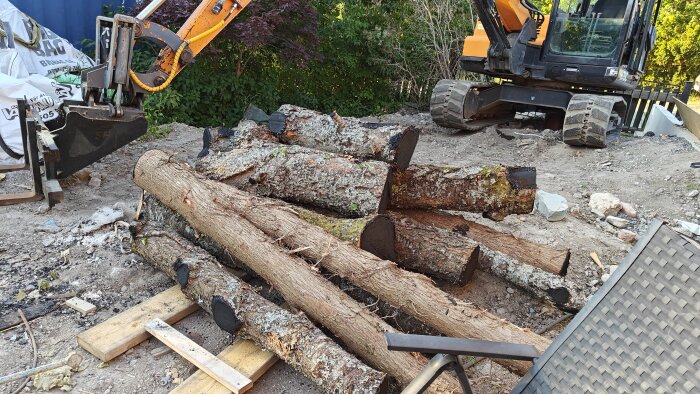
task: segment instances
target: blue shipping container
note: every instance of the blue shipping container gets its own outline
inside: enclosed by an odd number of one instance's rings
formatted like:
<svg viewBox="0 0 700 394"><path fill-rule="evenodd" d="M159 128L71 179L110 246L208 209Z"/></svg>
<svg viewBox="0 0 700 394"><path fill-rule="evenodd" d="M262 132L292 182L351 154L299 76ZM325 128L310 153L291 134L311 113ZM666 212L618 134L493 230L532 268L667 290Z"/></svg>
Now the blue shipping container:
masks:
<svg viewBox="0 0 700 394"><path fill-rule="evenodd" d="M81 49L81 42L85 39L95 40L95 33L96 17L102 14L103 6L113 9L122 6L129 10L136 4L137 0L9 0L12 4L20 10L34 19L40 24L48 28L60 36L70 41L76 48Z"/></svg>

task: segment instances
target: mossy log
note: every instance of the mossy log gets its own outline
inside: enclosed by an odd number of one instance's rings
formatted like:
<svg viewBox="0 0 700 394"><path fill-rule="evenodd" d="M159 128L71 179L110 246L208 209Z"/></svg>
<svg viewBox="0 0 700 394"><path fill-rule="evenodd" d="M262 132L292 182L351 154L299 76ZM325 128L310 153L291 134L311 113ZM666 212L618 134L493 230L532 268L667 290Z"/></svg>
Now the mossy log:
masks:
<svg viewBox="0 0 700 394"><path fill-rule="evenodd" d="M440 209L483 213L495 220L501 220L509 214L523 214L532 212L536 190L535 168L507 167L499 165L481 168L440 167L429 165L411 165L406 170L394 172L391 190L390 209Z"/></svg>
<svg viewBox="0 0 700 394"><path fill-rule="evenodd" d="M215 321L223 330L233 333L240 328L244 334L306 376L329 393L376 393L386 391L385 374L372 369L345 351L319 329L303 314L292 313L263 298L249 285L229 273L208 253L171 231L163 231L162 227L153 226L139 227L132 243L132 249L147 261L179 283L184 293L213 316Z"/></svg>
<svg viewBox="0 0 700 394"><path fill-rule="evenodd" d="M294 208L304 220L320 227L340 239L348 241L382 259L394 261L402 268L424 274L434 279L447 281L454 284L463 285L469 280L478 264L479 248L478 244L466 238L456 239L448 236L450 231L442 228L425 225L410 218L390 212L386 214L356 219L335 218L301 208Z"/></svg>
<svg viewBox="0 0 700 394"><path fill-rule="evenodd" d="M429 226L443 228L452 232L461 234L487 248L504 254L520 262L559 276L564 276L568 268L570 255L569 250L564 248L555 248L516 237L509 233L502 232L481 224L466 219L460 215L449 214L445 212L418 210L402 210L397 213Z"/></svg>
<svg viewBox="0 0 700 394"><path fill-rule="evenodd" d="M360 217L383 211L388 203L388 195L391 178L390 166L386 163L378 161L357 162L353 159L304 147L270 143L252 144L236 147L227 152L221 153L212 152L198 161L197 170L211 179L217 180L255 194L277 198L294 203L326 209L351 217Z"/></svg>
<svg viewBox="0 0 700 394"><path fill-rule="evenodd" d="M161 151L148 151L138 161L134 170L134 180L136 184L155 196L165 205L181 214L197 231L206 234L266 280L279 292L290 305L304 311L315 321L326 327L351 350L371 366L394 377L403 385L408 384L426 365L427 359L421 356L388 351L382 333L395 331L392 327L373 314L323 277L305 261L294 255L303 253L304 248L296 247L286 250L247 219L240 208L251 218L262 209L268 212L257 221L269 221L267 225L284 232L285 236L277 236L278 241L299 229L282 226L276 217L279 213L275 201L251 196L237 189L198 175L185 164L174 162L168 154ZM445 375L433 384L431 392L454 392L460 386L454 378ZM333 244L322 239L306 237L305 245L327 245L332 248ZM285 211L296 219L295 227L299 227L301 219L293 213ZM320 233L339 242L319 228ZM323 259L317 258L320 265Z"/></svg>
<svg viewBox="0 0 700 394"><path fill-rule="evenodd" d="M518 327L468 303L456 299L438 288L424 275L401 270L394 262L381 259L346 242L337 239L319 227L308 224L283 203L250 195L235 188L199 177L184 165L173 162L165 152L149 151L140 158L134 170L135 182L165 204L179 212L199 231L204 232L223 245L277 288L287 301L305 311L315 319L326 319L329 314L344 308L343 319L332 318L322 322L371 365L406 382L406 372L415 370L416 362L386 365L386 360L397 361L396 357L385 351L385 347L362 322L371 322L375 330L393 330L387 324L363 315L364 309L358 310L353 304L343 301L343 307L330 309L328 297L322 299L319 293L334 294L315 276L307 274L299 277L311 267L301 268L302 261L280 252L270 239L277 240L296 253L365 290L443 333L450 336L529 344L543 352L549 345L549 340L529 330ZM495 360L523 375L530 367L531 363L515 360ZM305 297L287 297L302 292ZM332 300L342 300L342 296L338 294ZM345 323L338 327L340 319Z"/></svg>
<svg viewBox="0 0 700 394"><path fill-rule="evenodd" d="M335 114L329 115L292 105L284 105L271 115L271 127L282 143L303 146L344 155L348 155L361 159L367 159L383 161L394 165L400 169L405 169L409 164L419 138L419 130L412 126L404 126L393 124L382 124L362 122L354 118L342 118Z"/></svg>

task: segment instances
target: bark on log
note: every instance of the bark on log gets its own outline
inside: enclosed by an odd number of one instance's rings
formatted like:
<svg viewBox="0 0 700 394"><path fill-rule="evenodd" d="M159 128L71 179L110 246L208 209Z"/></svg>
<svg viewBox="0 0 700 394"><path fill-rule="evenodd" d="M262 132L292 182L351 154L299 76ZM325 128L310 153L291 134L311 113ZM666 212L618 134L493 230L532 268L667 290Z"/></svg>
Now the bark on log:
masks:
<svg viewBox="0 0 700 394"><path fill-rule="evenodd" d="M299 146L291 146L269 143L265 143L236 148L222 154L211 154L198 161L197 169L208 177L256 194L273 197L292 202L327 209L351 217L360 217L383 211L387 206L391 174L389 164L377 161L367 161L358 163L351 159L333 154Z"/></svg>
<svg viewBox="0 0 700 394"><path fill-rule="evenodd" d="M348 241L382 259L394 261L404 269L424 274L434 279L447 281L454 284L463 285L469 280L478 264L479 245L468 239L451 237L448 230L436 227L427 226L408 217L389 212L385 215L379 215L357 219L340 219L299 208L294 208L304 220L320 227L340 239Z"/></svg>
<svg viewBox="0 0 700 394"><path fill-rule="evenodd" d="M271 117L271 127L282 143L302 146L345 155L349 155L357 158L377 160L393 164L399 169L405 169L409 164L419 137L418 128L389 124L364 123L354 118L342 118L291 105L283 105Z"/></svg>
<svg viewBox="0 0 700 394"><path fill-rule="evenodd" d="M207 236L198 232L179 214L161 203L151 195L147 193L143 206L143 215L142 220L160 223L166 228L174 230L180 235L209 253L226 266L245 271L248 275L247 282L265 292L264 297L274 302L282 302L282 298L274 289L267 286L261 278L222 247ZM440 335L435 330L428 327L413 317L402 312L358 287L335 275L325 275L333 283L354 299L364 304L369 311L379 316L393 327L402 332L426 335ZM383 223L388 224L393 230L393 225L386 216L376 216L386 219ZM294 211L311 212L295 206ZM337 219L353 223L354 219ZM391 243L391 251L393 254L393 243Z"/></svg>
<svg viewBox="0 0 700 394"><path fill-rule="evenodd" d="M481 168L440 167L427 165L411 165L406 170L394 172L391 192L390 207L396 209L441 209L484 213L495 220L501 220L509 214L521 214L530 213L533 208L536 189L534 168L505 167L499 165Z"/></svg>
<svg viewBox="0 0 700 394"><path fill-rule="evenodd" d="M205 231L216 241L225 245L259 273L272 283L283 295L316 288L311 283L314 278L300 280L297 270L302 270L296 259L290 259L292 263L279 263L282 268L273 275L269 272L278 266L271 263L279 253L258 231L256 227L301 255L393 305L446 335L506 342L531 344L542 352L550 345L549 340L526 329L520 328L468 303L458 300L434 286L431 280L423 275L402 270L394 263L377 257L329 234L319 227L307 224L284 204L268 199L251 196L239 190L199 177L181 164L169 162L169 156L163 152L149 151L138 161L134 173L136 184L156 195L163 203L178 211L200 231ZM405 367L390 373L389 366L378 366L386 358L396 358L379 349L381 345L364 335L359 339L357 333L363 331L355 327L354 336L341 330L338 336L352 347L349 341L360 349L373 343L373 349L366 357L384 354L371 365L396 377L404 376ZM317 314L329 302L324 299L313 300L307 295L318 293L306 291L304 299L307 313ZM512 360L495 360L523 375L532 363ZM380 320L378 327L389 327ZM336 325L337 321L333 318L328 324Z"/></svg>
<svg viewBox="0 0 700 394"><path fill-rule="evenodd" d="M478 264L481 269L510 282L544 300L552 302L558 307L565 310L578 310L586 300L575 290L573 285L559 276L524 263L514 256L526 255L528 251L524 250L520 254L513 247L500 245L496 242L499 238L505 242L513 241L511 239L523 241L531 246L546 249L545 246L518 239L509 234L501 233L482 225L467 221L463 217L439 212L433 212L414 210L406 211L390 211L386 214L391 217L396 226L396 237L405 236L413 234L413 228L420 228L424 235L420 237L413 237L413 247L419 251L426 250L441 249L448 253L459 251L458 246L476 242L471 237L474 228L482 227L480 234L493 234L495 239L487 242L489 246L494 245L502 249L508 250L513 256L507 255L482 244L478 258ZM410 223L409 227L401 227L398 223ZM455 249L450 249L447 245L455 245Z"/></svg>
<svg viewBox="0 0 700 394"><path fill-rule="evenodd" d="M527 291L544 300L549 301L562 310L573 312L581 309L587 300L583 293L577 290L575 286L564 278L523 263L512 257L482 246L479 259L480 269L491 273Z"/></svg>
<svg viewBox="0 0 700 394"><path fill-rule="evenodd" d="M251 204L253 199L263 202L267 199L254 198L236 189L197 175L186 165L171 161L169 155L160 151L148 151L138 161L134 170L134 180L136 184L157 197L162 203L181 214L196 229L212 238L274 286L291 306L303 310L313 319L329 329L353 351L372 366L396 378L404 386L418 374L428 361L423 357L388 350L382 333L395 331L392 327L374 315L324 278L307 263L281 247L241 215L236 208L240 208L240 203ZM455 378L444 376L431 387L432 392L455 392L459 386ZM268 225L277 227L274 212ZM235 199L238 194L245 196L247 200ZM294 213L286 212L301 221ZM306 242L317 241L307 237ZM331 236L319 229L324 234Z"/></svg>
<svg viewBox="0 0 700 394"><path fill-rule="evenodd" d="M557 275L564 276L568 268L570 253L568 249L559 249L540 244L516 237L511 234L498 231L486 226L466 219L460 215L455 215L442 212L418 210L401 210L396 213L407 217L430 226L439 227L461 234L475 241L484 247L504 254L516 260L547 272Z"/></svg>
<svg viewBox="0 0 700 394"><path fill-rule="evenodd" d="M230 129L224 128L210 129L210 140L209 151L217 153L229 151L237 147L253 143L260 143L265 142L278 143L279 139L273 135L266 125L259 125L255 122L251 120L242 120L237 127Z"/></svg>
<svg viewBox="0 0 700 394"><path fill-rule="evenodd" d="M276 355L330 393L377 393L386 391L386 375L370 368L345 351L311 323L305 315L292 313L263 298L251 287L226 271L211 255L174 233L155 227L148 227L137 233L132 244L132 249L150 263L181 284L183 292L213 316L219 327L228 332L234 332L240 327L245 335Z"/></svg>

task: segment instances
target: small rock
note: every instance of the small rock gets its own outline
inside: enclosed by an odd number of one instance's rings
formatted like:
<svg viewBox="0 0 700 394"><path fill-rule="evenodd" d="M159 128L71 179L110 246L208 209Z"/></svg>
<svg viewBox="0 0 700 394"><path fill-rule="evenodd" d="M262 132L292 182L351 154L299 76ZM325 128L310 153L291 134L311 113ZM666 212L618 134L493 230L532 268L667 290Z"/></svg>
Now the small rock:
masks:
<svg viewBox="0 0 700 394"><path fill-rule="evenodd" d="M558 221L564 218L569 208L567 201L565 198L559 195L538 190L536 194L535 203L535 208L539 212L549 221Z"/></svg>
<svg viewBox="0 0 700 394"><path fill-rule="evenodd" d="M603 274L601 277L601 281L604 283L609 279L611 275L609 274Z"/></svg>
<svg viewBox="0 0 700 394"><path fill-rule="evenodd" d="M89 183L88 181L88 186L93 187L100 187L102 182L102 178L101 175L97 174L93 174L91 177Z"/></svg>
<svg viewBox="0 0 700 394"><path fill-rule="evenodd" d="M509 294L513 294L515 292L514 289L513 289L509 287L506 289Z"/></svg>
<svg viewBox="0 0 700 394"><path fill-rule="evenodd" d="M37 214L46 214L48 211L49 213L50 207L47 205L49 204L42 204L38 206L36 210L37 212Z"/></svg>
<svg viewBox="0 0 700 394"><path fill-rule="evenodd" d="M658 189L653 193L657 196L661 196L660 195L664 194L665 190L664 188L660 188Z"/></svg>
<svg viewBox="0 0 700 394"><path fill-rule="evenodd" d="M618 265L611 265L607 268L609 269L609 274L611 274L611 275L615 272L618 267Z"/></svg>
<svg viewBox="0 0 700 394"><path fill-rule="evenodd" d="M44 224L35 230L39 232L56 233L60 232L61 230L56 221L56 220L52 219L48 219Z"/></svg>
<svg viewBox="0 0 700 394"><path fill-rule="evenodd" d="M42 245L45 247L47 247L53 244L54 242L55 241L53 237L44 237L42 241Z"/></svg>
<svg viewBox="0 0 700 394"><path fill-rule="evenodd" d="M614 226L618 228L626 228L629 224L630 223L628 220L614 216L608 216L606 219L607 222Z"/></svg>
<svg viewBox="0 0 700 394"><path fill-rule="evenodd" d="M688 197L693 198L697 197L700 193L700 191L698 190L691 190L687 195Z"/></svg>
<svg viewBox="0 0 700 394"><path fill-rule="evenodd" d="M506 309L504 308L498 308L496 311L496 312L498 315L502 315L506 313Z"/></svg>
<svg viewBox="0 0 700 394"><path fill-rule="evenodd" d="M609 193L593 193L590 198L589 202L589 206L592 212L602 218L609 216L614 216L620 211L621 207L621 202L618 198L613 195Z"/></svg>
<svg viewBox="0 0 700 394"><path fill-rule="evenodd" d="M695 235L700 235L700 225L693 223L679 220L678 223L680 227L686 230Z"/></svg>
<svg viewBox="0 0 700 394"><path fill-rule="evenodd" d="M620 205L622 213L623 213L627 216L632 218L636 218L637 216L637 212L631 203L621 202Z"/></svg>
<svg viewBox="0 0 700 394"><path fill-rule="evenodd" d="M695 212L693 211L688 211L684 213L687 218L691 218L695 217Z"/></svg>
<svg viewBox="0 0 700 394"><path fill-rule="evenodd" d="M617 237L622 240L629 243L634 243L638 238L638 234L630 230L622 229L617 232Z"/></svg>
<svg viewBox="0 0 700 394"><path fill-rule="evenodd" d="M27 298L33 299L37 299L40 297L40 293L38 289L36 289L27 294Z"/></svg>

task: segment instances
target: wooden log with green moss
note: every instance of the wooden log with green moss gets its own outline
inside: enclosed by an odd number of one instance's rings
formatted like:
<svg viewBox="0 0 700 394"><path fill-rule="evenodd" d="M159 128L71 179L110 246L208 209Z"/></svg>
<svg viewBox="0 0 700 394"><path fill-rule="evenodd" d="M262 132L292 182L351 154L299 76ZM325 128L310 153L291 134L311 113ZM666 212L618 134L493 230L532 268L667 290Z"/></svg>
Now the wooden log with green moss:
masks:
<svg viewBox="0 0 700 394"><path fill-rule="evenodd" d="M384 215L377 215L355 219L337 218L296 207L294 209L305 221L323 228L337 238L348 241L382 259L394 261L402 268L424 274L434 279L461 285L469 280L478 264L479 245L468 239L455 240L449 236L449 231L439 227L432 227L406 217L389 212Z"/></svg>
<svg viewBox="0 0 700 394"><path fill-rule="evenodd" d="M196 167L198 171L211 179L217 180L255 194L272 197L299 204L330 210L349 217L360 217L383 211L388 203L388 196L391 174L389 164L378 161L369 161L359 162L353 159L300 146L292 146L266 142L254 142L235 147L226 152L220 153L212 152L198 161Z"/></svg>
<svg viewBox="0 0 700 394"><path fill-rule="evenodd" d="M330 115L292 105L284 105L271 115L271 127L282 143L303 146L329 152L352 156L359 159L384 161L393 165L400 169L405 169L409 164L418 140L419 132L416 127L393 124L384 124L363 122L355 118L342 118L335 113Z"/></svg>
<svg viewBox="0 0 700 394"><path fill-rule="evenodd" d="M536 190L536 175L534 167L509 167L498 165L479 168L444 167L426 165L411 165L405 171L394 171L391 191L390 208L395 209L438 209L484 213L495 220L501 220L509 214L523 214L532 212Z"/></svg>

